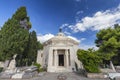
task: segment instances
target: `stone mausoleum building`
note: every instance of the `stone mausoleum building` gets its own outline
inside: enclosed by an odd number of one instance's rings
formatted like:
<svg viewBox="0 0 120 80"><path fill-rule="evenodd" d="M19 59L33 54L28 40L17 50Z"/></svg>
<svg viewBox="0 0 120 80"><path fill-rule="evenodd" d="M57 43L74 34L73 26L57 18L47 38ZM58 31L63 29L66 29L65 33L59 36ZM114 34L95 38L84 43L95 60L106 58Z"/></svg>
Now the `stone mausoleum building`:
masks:
<svg viewBox="0 0 120 80"><path fill-rule="evenodd" d="M39 63L43 66L41 67L45 67L47 70L47 72L70 72L75 71L81 69L83 69L82 63L77 59L77 53L79 42L76 41L70 38L69 38L66 36L65 35L62 31L61 29L60 29L58 34L54 37L43 43L44 49L43 47L43 51L38 51L37 62L38 63Z"/></svg>

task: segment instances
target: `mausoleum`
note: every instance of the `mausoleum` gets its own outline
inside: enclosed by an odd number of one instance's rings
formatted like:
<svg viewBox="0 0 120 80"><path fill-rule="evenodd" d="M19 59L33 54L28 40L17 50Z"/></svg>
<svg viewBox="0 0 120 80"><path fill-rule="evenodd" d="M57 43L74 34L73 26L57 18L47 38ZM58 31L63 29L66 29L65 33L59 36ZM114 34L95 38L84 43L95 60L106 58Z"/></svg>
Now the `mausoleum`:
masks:
<svg viewBox="0 0 120 80"><path fill-rule="evenodd" d="M58 34L54 37L43 43L44 48L43 49L42 51L38 51L37 62L38 63L42 65L42 67L46 68L47 70L47 72L70 72L75 71L81 69L83 69L82 63L77 59L77 51L79 47L79 42L76 41L72 39L67 37L62 31L61 29L60 29Z"/></svg>

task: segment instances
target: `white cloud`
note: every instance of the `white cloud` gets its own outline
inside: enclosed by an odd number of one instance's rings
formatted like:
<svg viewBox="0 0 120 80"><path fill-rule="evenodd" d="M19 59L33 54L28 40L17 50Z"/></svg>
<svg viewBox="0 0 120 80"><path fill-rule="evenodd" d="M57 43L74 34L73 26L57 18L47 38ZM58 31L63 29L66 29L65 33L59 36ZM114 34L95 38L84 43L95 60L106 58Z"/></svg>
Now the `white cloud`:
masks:
<svg viewBox="0 0 120 80"><path fill-rule="evenodd" d="M67 31L65 31L63 32L67 35L71 35L71 33Z"/></svg>
<svg viewBox="0 0 120 80"><path fill-rule="evenodd" d="M95 46L95 44L91 45L83 44L85 43L81 42L87 39L85 38L78 39L72 36L67 36L70 38L78 42L79 42L79 48L81 49L88 50L90 48L94 48L92 49L98 50L98 47Z"/></svg>
<svg viewBox="0 0 120 80"><path fill-rule="evenodd" d="M113 27L113 25L117 23L120 24L120 4L117 8L111 9L104 11L99 11L95 13L92 17L87 16L81 19L80 21L76 22L76 24L74 25L69 25L67 26L75 32L82 31L83 32L89 29L94 31L97 30L105 29L109 27Z"/></svg>
<svg viewBox="0 0 120 80"><path fill-rule="evenodd" d="M82 42L79 46L80 49L88 50L90 48L94 48L92 49L99 50L97 49L99 48L94 45L90 45L82 44Z"/></svg>
<svg viewBox="0 0 120 80"><path fill-rule="evenodd" d="M43 43L53 37L54 37L54 35L49 33L49 34L42 35L38 35L37 37L38 41L41 41L39 42Z"/></svg>
<svg viewBox="0 0 120 80"><path fill-rule="evenodd" d="M68 36L68 38L70 38L78 42L79 42L81 41L76 38L72 36Z"/></svg>
<svg viewBox="0 0 120 80"><path fill-rule="evenodd" d="M69 26L69 24L65 24L67 23L63 24L59 27L62 28Z"/></svg>
<svg viewBox="0 0 120 80"><path fill-rule="evenodd" d="M76 37L71 36L67 36L67 37L72 39L80 43L79 46L80 49L82 49L86 50L90 48L94 48L95 50L99 49L94 45L87 45L82 43L82 41L86 40L86 38L77 39ZM42 35L38 35L37 37L38 41L40 41L42 43L46 41L55 36L56 35L54 35L50 33L48 34Z"/></svg>
<svg viewBox="0 0 120 80"><path fill-rule="evenodd" d="M87 38L84 38L78 39L72 36L68 36L68 38L70 38L80 43L86 39Z"/></svg>
<svg viewBox="0 0 120 80"><path fill-rule="evenodd" d="M87 39L86 38L82 38L79 40L83 41Z"/></svg>
<svg viewBox="0 0 120 80"><path fill-rule="evenodd" d="M42 35L38 35L37 38L37 40L41 42L42 43L43 43L51 38L55 36L56 35L54 35L50 33L48 34ZM72 39L80 43L84 40L86 39L84 38L78 39L72 36L67 36L67 37Z"/></svg>
<svg viewBox="0 0 120 80"><path fill-rule="evenodd" d="M85 12L81 10L82 11L79 11L75 14L79 15Z"/></svg>

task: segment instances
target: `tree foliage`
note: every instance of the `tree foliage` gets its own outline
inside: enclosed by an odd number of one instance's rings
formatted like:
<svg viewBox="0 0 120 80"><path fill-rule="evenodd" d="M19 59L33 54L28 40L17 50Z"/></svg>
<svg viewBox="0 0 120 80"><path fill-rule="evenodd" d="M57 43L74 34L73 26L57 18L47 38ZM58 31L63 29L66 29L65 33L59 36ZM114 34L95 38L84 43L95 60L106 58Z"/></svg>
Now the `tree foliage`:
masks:
<svg viewBox="0 0 120 80"><path fill-rule="evenodd" d="M29 65L33 63L30 62L36 62L37 53L38 47L38 45L36 33L35 31L32 31L29 36L29 40L27 50L26 50L28 54L27 53L28 61Z"/></svg>
<svg viewBox="0 0 120 80"><path fill-rule="evenodd" d="M21 7L14 13L16 14L13 14L12 18L8 19L8 20L3 26L0 31L0 60L8 60L12 59L13 55L17 54L17 59L16 57L17 65L19 66L26 65L26 63L31 64L36 61L37 52L39 45L37 41L36 31L35 33L35 31L29 32L30 27L31 29L31 25L28 15L27 17L27 12L25 7Z"/></svg>
<svg viewBox="0 0 120 80"><path fill-rule="evenodd" d="M26 30L21 28L18 21L17 20L13 18L14 19L9 19L3 26L0 31L0 53L2 57L2 59L5 59L3 60L7 59L11 59L11 57L15 54L19 54L23 53L24 50L27 45L26 43L28 42L29 32Z"/></svg>
<svg viewBox="0 0 120 80"><path fill-rule="evenodd" d="M31 65L36 62L37 52L39 46L37 45L39 45L37 41L37 38L36 33L37 32L33 31L31 33L30 31L29 38L27 43L27 47L26 45L24 52L23 51L22 55L18 55L17 61L17 63L18 61L17 66L19 66Z"/></svg>
<svg viewBox="0 0 120 80"><path fill-rule="evenodd" d="M97 38L95 42L98 47L99 47L99 51L101 54L104 60L108 60L112 59L115 64L120 64L119 61L120 63L120 59L117 57L120 57L120 26L119 25L115 25L114 28L110 28L101 30L97 33Z"/></svg>
<svg viewBox="0 0 120 80"><path fill-rule="evenodd" d="M26 7L22 7L18 8L18 9L12 17L13 18L17 20L21 26L22 27L29 30L31 27L31 25L29 17L27 15Z"/></svg>
<svg viewBox="0 0 120 80"><path fill-rule="evenodd" d="M87 72L96 73L96 72L100 72L99 67L99 63L101 62L101 58L97 52L98 51L96 51L92 49L84 50L79 49L77 52L78 58L81 62L82 60L83 65Z"/></svg>

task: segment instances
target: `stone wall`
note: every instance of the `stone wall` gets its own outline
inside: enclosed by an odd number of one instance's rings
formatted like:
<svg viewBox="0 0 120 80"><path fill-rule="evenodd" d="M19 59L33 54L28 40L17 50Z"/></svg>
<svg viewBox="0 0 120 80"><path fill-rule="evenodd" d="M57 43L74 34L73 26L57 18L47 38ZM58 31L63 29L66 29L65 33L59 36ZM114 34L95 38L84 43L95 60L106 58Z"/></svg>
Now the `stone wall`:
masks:
<svg viewBox="0 0 120 80"><path fill-rule="evenodd" d="M90 78L105 78L105 74L101 73L87 73L87 77Z"/></svg>
<svg viewBox="0 0 120 80"><path fill-rule="evenodd" d="M38 50L37 57L37 63L38 63L42 65L42 63L43 51L42 50Z"/></svg>

